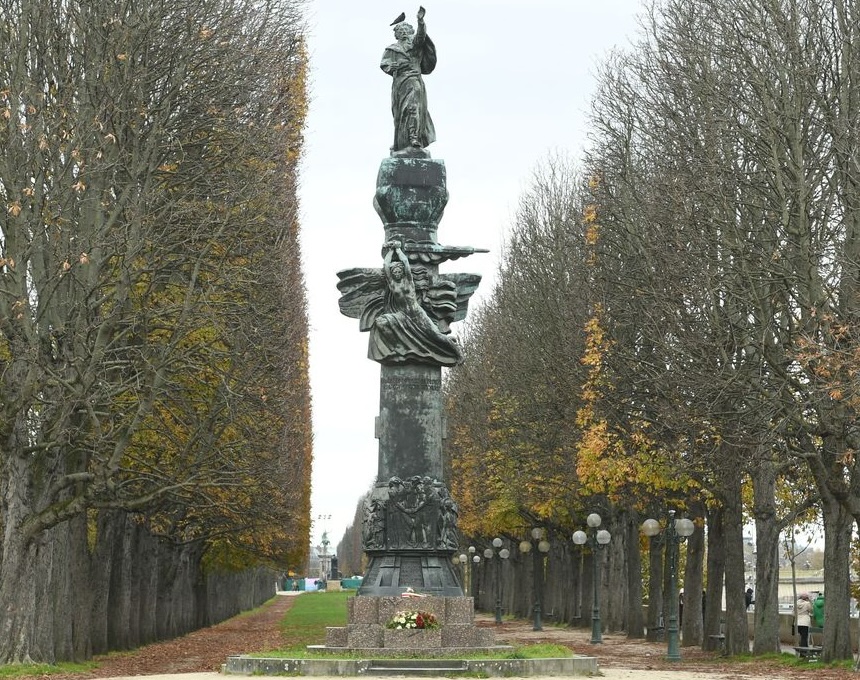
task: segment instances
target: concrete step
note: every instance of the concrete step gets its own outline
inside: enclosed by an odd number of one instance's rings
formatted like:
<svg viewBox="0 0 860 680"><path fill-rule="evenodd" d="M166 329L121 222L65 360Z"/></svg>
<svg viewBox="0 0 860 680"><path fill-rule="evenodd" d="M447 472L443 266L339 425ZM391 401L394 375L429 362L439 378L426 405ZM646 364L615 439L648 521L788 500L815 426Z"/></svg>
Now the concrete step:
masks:
<svg viewBox="0 0 860 680"><path fill-rule="evenodd" d="M464 661L445 659L375 659L370 661L370 666L367 670L367 675L392 676L411 676L422 677L447 676L468 673L468 664Z"/></svg>

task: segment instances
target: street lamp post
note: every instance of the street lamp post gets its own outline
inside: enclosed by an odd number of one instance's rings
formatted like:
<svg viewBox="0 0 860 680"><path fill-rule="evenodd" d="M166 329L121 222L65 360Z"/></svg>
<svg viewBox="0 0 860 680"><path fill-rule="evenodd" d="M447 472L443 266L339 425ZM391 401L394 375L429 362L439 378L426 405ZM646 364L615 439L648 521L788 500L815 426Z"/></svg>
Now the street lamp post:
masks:
<svg viewBox="0 0 860 680"><path fill-rule="evenodd" d="M467 564L468 558L466 554L462 553L457 559L456 555L453 559L455 563L459 562L461 569L464 593L468 596L469 594L469 588L467 568Z"/></svg>
<svg viewBox="0 0 860 680"><path fill-rule="evenodd" d="M470 571L468 587L469 587L469 593L473 598L475 595L475 570L474 566L477 557L477 562L481 559L476 555L477 551L475 546L472 545L468 547L469 560L473 563L469 566Z"/></svg>
<svg viewBox="0 0 860 680"><path fill-rule="evenodd" d="M519 545L520 552L524 554L532 551L532 544L534 541L536 549L533 551L534 561L533 571L534 573L533 585L534 591L534 621L533 630L538 631L542 631L541 610L543 563L543 558L550 548L550 543L543 538L544 530L536 527L531 530L532 541L526 540L522 541Z"/></svg>
<svg viewBox="0 0 860 680"><path fill-rule="evenodd" d="M511 552L506 548L502 548L503 542L501 538L495 537L492 542L492 548L488 548L484 550L484 556L486 560L491 560L497 554L497 558L495 562L495 622L497 626L502 623L502 582L501 575L502 561L507 559ZM495 554L493 548L495 549Z"/></svg>
<svg viewBox="0 0 860 680"><path fill-rule="evenodd" d="M600 515L596 513L590 513L585 521L592 532L590 538L582 529L574 532L572 539L575 544L581 546L589 542L592 548L593 580L592 633L591 644L602 644L602 628L600 616L599 589L600 576L598 555L598 551L608 544L612 538L610 532L604 529L598 529L602 522Z"/></svg>
<svg viewBox="0 0 860 680"><path fill-rule="evenodd" d="M690 519L684 518L676 519L674 510L669 510L667 526L664 530L669 562L668 627L667 625L668 641L667 660L672 661L677 661L681 659L679 648L677 568L679 544L692 534L695 528L694 524ZM660 523L655 519L645 519L641 529L643 534L651 538L657 536L661 531Z"/></svg>

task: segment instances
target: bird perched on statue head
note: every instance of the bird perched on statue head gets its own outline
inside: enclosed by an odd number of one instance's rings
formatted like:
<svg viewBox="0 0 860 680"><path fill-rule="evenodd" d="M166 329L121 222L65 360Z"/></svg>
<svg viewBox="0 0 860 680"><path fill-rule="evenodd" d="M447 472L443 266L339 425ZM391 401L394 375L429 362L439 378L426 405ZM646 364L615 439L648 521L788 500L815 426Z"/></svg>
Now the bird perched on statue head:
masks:
<svg viewBox="0 0 860 680"><path fill-rule="evenodd" d="M405 12L401 12L401 14L392 22L391 22L390 26L393 26L404 21L405 21L406 16Z"/></svg>

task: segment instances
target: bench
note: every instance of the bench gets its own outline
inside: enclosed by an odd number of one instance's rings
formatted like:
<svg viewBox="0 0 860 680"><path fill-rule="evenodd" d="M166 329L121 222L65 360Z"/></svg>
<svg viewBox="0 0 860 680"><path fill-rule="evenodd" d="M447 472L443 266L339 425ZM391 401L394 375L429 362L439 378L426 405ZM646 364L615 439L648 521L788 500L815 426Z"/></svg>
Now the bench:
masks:
<svg viewBox="0 0 860 680"><path fill-rule="evenodd" d="M819 646L811 646L805 647L795 646L794 649L798 657L806 658L810 661L814 661L819 659L823 648Z"/></svg>
<svg viewBox="0 0 860 680"><path fill-rule="evenodd" d="M665 630L665 626L659 625L647 629L646 634L647 639L651 640L660 641L664 640Z"/></svg>
<svg viewBox="0 0 860 680"><path fill-rule="evenodd" d="M708 636L710 643L709 649L714 650L718 648L721 655L726 656L725 634L722 633L718 634L713 634Z"/></svg>

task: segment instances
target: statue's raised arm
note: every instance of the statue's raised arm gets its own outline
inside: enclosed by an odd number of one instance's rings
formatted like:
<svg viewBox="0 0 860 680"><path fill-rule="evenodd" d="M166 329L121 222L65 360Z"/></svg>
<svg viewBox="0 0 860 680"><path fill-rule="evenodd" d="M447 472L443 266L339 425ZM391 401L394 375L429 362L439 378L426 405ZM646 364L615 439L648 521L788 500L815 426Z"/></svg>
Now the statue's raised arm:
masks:
<svg viewBox="0 0 860 680"><path fill-rule="evenodd" d="M381 69L393 78L391 100L392 113L394 121L394 141L390 150L392 156L430 157L425 148L436 139L435 129L427 107L427 97L422 75L431 73L435 68L437 60L435 46L427 34L424 18L426 10L420 6L417 16L417 31L399 17L394 23L394 34L397 41L385 49L380 65Z"/></svg>

